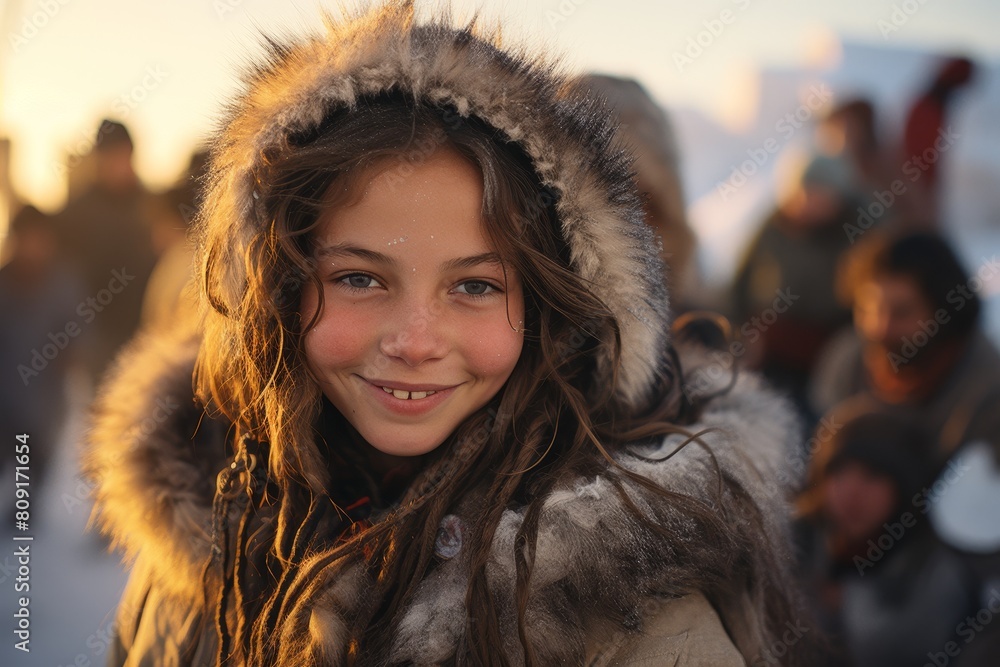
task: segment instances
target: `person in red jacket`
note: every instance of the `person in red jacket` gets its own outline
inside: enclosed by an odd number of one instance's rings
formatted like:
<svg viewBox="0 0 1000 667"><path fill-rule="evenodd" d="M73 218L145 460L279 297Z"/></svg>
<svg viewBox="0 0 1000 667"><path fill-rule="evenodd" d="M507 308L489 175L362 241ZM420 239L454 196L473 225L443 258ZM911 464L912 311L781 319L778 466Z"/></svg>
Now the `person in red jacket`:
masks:
<svg viewBox="0 0 1000 667"><path fill-rule="evenodd" d="M955 94L972 80L975 72L975 64L966 57L947 58L926 90L914 102L907 116L905 124L901 162L902 177L906 183L914 182L907 190L905 215L908 219L907 226L911 228L929 228L937 225L940 179L940 165L943 154L953 143L954 131L948 124L948 108Z"/></svg>

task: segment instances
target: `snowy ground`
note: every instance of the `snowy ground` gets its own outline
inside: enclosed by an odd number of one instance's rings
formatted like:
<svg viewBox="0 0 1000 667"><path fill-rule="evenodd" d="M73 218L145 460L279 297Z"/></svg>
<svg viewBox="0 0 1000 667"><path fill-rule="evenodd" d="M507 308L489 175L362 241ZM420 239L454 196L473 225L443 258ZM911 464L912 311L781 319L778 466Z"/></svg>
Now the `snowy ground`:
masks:
<svg viewBox="0 0 1000 667"><path fill-rule="evenodd" d="M0 612L5 620L0 649L0 664L4 667L96 667L105 665L110 638L114 633L114 611L126 581L126 575L116 556L107 554L101 541L84 530L91 510L89 503L66 502L65 494L72 499L81 487L74 444L78 441L82 428L83 400L77 391L48 484L39 489L43 497L33 505L31 529L24 534L35 536L32 542L14 542L12 520L5 520L0 527ZM22 595L30 595L30 654L14 648L16 620L13 616ZM16 592L18 563L13 550L24 544L30 544L30 593ZM13 480L4 477L0 499L6 517L13 497Z"/></svg>

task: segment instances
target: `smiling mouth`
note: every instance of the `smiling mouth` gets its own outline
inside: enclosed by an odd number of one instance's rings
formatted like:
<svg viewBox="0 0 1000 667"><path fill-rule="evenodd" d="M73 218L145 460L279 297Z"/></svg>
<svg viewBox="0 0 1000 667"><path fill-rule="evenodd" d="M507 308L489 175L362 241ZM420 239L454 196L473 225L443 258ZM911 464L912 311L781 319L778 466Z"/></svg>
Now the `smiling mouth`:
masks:
<svg viewBox="0 0 1000 667"><path fill-rule="evenodd" d="M408 391L381 386L380 388L385 392L392 395L396 398L402 400L421 400L438 392L434 391Z"/></svg>

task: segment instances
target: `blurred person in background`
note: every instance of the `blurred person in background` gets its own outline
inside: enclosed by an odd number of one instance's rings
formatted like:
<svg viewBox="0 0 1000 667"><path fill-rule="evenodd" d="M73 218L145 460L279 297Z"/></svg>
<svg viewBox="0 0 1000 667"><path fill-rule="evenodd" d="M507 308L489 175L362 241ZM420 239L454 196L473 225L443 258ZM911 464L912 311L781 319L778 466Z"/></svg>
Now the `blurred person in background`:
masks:
<svg viewBox="0 0 1000 667"><path fill-rule="evenodd" d="M929 656L944 651L950 641L963 648L967 644L961 623L979 610L980 582L964 558L940 541L925 513L929 501L926 487L932 481L935 459L932 442L921 429L909 421L880 412L852 412L846 409L832 416L840 428L822 441L810 464L809 485L798 501L801 574L804 587L830 637L831 650L826 666L907 667L926 664ZM962 650L957 660L947 654L948 663L962 667L991 665Z"/></svg>
<svg viewBox="0 0 1000 667"><path fill-rule="evenodd" d="M833 277L842 254L851 246L842 226L853 219L857 197L850 168L842 159L817 155L794 181L794 185L765 221L759 234L751 244L731 287L731 316L748 349L746 360L750 367L759 368L773 385L789 394L804 414L808 414L806 388L816 358L829 336L850 320L850 312L839 303L835 295Z"/></svg>
<svg viewBox="0 0 1000 667"><path fill-rule="evenodd" d="M833 109L817 126L816 141L820 151L825 155L842 158L852 170L855 185L862 195L869 195L873 192L887 188L891 179L885 152L884 141L879 138L875 109L871 101L863 98L849 100Z"/></svg>
<svg viewBox="0 0 1000 667"><path fill-rule="evenodd" d="M29 204L21 209L12 220L4 249L6 262L0 269L0 312L4 313L0 327L0 366L3 370L0 386L0 420L10 435L26 433L29 437L32 488L37 488L45 479L63 424L66 411L66 372L83 333L75 310L81 298L74 277L59 261L55 228L51 218ZM4 448L3 466L13 464L13 445ZM13 492L2 501L13 502ZM13 471L4 474L13 480Z"/></svg>
<svg viewBox="0 0 1000 667"><path fill-rule="evenodd" d="M618 129L618 140L636 155L634 166L640 192L644 200L648 225L653 227L662 242L662 254L667 272L666 278L676 312L683 312L690 304L690 299L699 282L695 260L696 250L696 239L687 222L683 192L680 176L680 158L673 127L667 114L636 80L593 74L582 77L582 83L606 99L616 112L621 124Z"/></svg>
<svg viewBox="0 0 1000 667"><path fill-rule="evenodd" d="M842 289L854 307L854 326L838 334L824 350L809 392L814 410L821 415L849 397L915 421L938 442L936 464L942 467L962 443L973 441L990 442L1000 462L1000 354L979 328L980 302L976 289L980 277L968 275L947 241L933 233L911 234L895 238L873 233L851 253L842 275ZM981 271L1000 271L1000 267L983 266Z"/></svg>
<svg viewBox="0 0 1000 667"><path fill-rule="evenodd" d="M152 240L158 259L148 282L143 301L141 324L143 328L153 327L162 328L173 325L179 318L193 314L196 304L191 282L193 274L194 250L192 241L189 237L189 229L200 207L202 181L208 158L207 152L201 151L192 156L188 169L180 179L177 185L164 193L151 198L148 209L152 228Z"/></svg>
<svg viewBox="0 0 1000 667"><path fill-rule="evenodd" d="M953 57L945 60L939 67L924 92L913 102L905 122L900 163L902 175L910 185L903 200L903 214L910 229L933 229L938 221L939 209L940 160L955 136L949 122L949 107L953 105L954 96L974 78L976 67L972 61L963 57Z"/></svg>
<svg viewBox="0 0 1000 667"><path fill-rule="evenodd" d="M86 353L81 355L93 387L118 349L132 336L138 326L143 294L155 260L150 227L142 210L147 194L132 166L133 143L127 129L120 123L104 119L98 129L93 151L96 157L96 181L77 198L70 201L58 218L60 240L69 261L82 277L87 306L82 309L83 326L89 328Z"/></svg>
<svg viewBox="0 0 1000 667"><path fill-rule="evenodd" d="M877 410L914 425L931 441L931 471L938 476L932 487L949 490L927 507L941 535L959 549L982 585L982 606L986 605L992 591L1000 589L1000 542L993 538L1000 532L1000 518L992 511L1000 484L1000 354L979 327L980 305L977 289L1000 268L986 263L971 278L947 242L932 232L893 237L873 233L852 254L843 277L844 291L854 300L854 327L833 339L818 366L811 393L817 411L836 406L837 411ZM1000 623L994 623L964 653L1000 654ZM979 536L971 541L962 535Z"/></svg>

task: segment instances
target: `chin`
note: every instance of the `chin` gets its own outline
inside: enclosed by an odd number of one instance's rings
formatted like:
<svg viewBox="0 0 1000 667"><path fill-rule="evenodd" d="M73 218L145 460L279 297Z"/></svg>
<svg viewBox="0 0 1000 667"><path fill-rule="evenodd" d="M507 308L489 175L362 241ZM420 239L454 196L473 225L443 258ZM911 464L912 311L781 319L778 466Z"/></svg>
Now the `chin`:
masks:
<svg viewBox="0 0 1000 667"><path fill-rule="evenodd" d="M434 436L411 438L402 437L398 434L380 436L375 434L371 439L365 438L372 447L385 454L396 456L409 457L419 456L432 451L441 445L447 436L438 437Z"/></svg>

